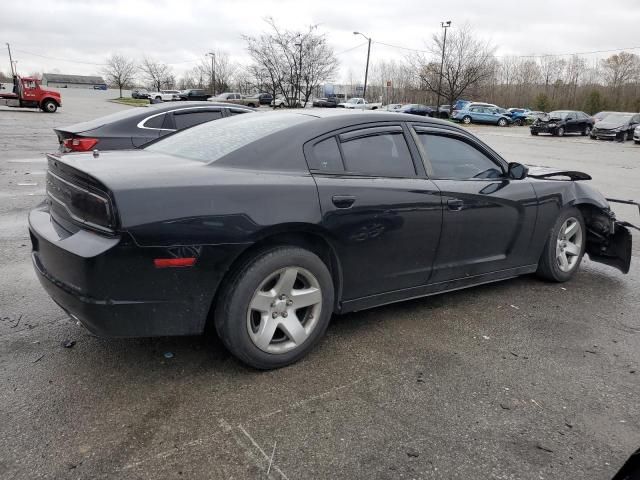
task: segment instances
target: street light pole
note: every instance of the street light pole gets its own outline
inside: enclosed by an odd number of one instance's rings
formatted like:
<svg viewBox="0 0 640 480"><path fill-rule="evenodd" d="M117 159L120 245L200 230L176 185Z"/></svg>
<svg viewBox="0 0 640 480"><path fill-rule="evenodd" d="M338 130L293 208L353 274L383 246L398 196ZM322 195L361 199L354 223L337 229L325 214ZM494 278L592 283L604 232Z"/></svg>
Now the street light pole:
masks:
<svg viewBox="0 0 640 480"><path fill-rule="evenodd" d="M213 52L208 52L206 55L211 57L211 68L212 72L211 76L212 88L212 96L215 96L215 53Z"/></svg>
<svg viewBox="0 0 640 480"><path fill-rule="evenodd" d="M302 39L300 36L300 42L294 45L299 47L299 59L298 70L299 68L297 79L297 93L298 99L293 101L295 106L301 99L301 88L302 66ZM302 106L302 104L300 101L300 106Z"/></svg>
<svg viewBox="0 0 640 480"><path fill-rule="evenodd" d="M369 61L370 57L371 39L372 38L368 37L361 33L356 31L357 32L353 32L354 35L360 35L367 39L368 43L367 58L366 63L365 76L363 92L363 97L366 101L366 93L368 74Z"/></svg>
<svg viewBox="0 0 640 480"><path fill-rule="evenodd" d="M445 56L446 40L447 34L447 30L451 25L451 20L446 22L441 22L441 26L444 30L444 36L442 50L442 56L440 70L439 83L437 96L437 100L436 113L437 117L440 117L440 110L439 112L442 84L443 72L443 68Z"/></svg>

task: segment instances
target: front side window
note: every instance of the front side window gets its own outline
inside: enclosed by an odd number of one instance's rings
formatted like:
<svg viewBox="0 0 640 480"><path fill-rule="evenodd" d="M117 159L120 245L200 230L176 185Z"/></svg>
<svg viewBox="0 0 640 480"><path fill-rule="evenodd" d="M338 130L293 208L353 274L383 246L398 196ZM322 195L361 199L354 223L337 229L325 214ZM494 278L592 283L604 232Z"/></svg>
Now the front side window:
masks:
<svg viewBox="0 0 640 480"><path fill-rule="evenodd" d="M373 176L408 177L412 177L416 174L414 165L402 131L369 135L363 132L364 136L343 140L341 144L345 168L349 172Z"/></svg>
<svg viewBox="0 0 640 480"><path fill-rule="evenodd" d="M437 179L456 179L460 180L473 179L500 178L503 173L500 167L482 152L464 141L453 137L432 134L420 133L418 136L433 170L433 177Z"/></svg>

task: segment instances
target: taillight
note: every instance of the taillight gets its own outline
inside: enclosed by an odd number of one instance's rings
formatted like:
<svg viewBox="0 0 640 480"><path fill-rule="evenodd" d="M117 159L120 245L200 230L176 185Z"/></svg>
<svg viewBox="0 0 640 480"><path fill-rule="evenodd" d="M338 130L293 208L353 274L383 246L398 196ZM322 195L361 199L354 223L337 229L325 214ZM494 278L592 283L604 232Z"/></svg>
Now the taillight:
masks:
<svg viewBox="0 0 640 480"><path fill-rule="evenodd" d="M156 268L189 267L194 265L196 261L196 257L182 257L180 258L158 258L154 259L154 264Z"/></svg>
<svg viewBox="0 0 640 480"><path fill-rule="evenodd" d="M63 145L70 150L73 151L83 152L92 150L95 145L100 141L94 138L68 138L63 141Z"/></svg>

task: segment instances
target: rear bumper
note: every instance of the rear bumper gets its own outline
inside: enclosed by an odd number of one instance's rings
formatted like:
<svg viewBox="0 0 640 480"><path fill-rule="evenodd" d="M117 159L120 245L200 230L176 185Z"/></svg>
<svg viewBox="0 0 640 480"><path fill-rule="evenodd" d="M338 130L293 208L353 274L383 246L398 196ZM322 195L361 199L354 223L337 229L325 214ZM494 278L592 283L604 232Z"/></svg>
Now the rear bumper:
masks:
<svg viewBox="0 0 640 480"><path fill-rule="evenodd" d="M202 333L220 275L211 275L207 269L194 267L188 268L156 269L153 264L153 257L166 257L172 254L167 248L138 246L126 236L109 238L83 230L73 234L65 233L52 221L47 205L42 205L29 213L29 227L32 244L32 261L40 283L55 302L94 334L107 337L137 337L198 334Z"/></svg>

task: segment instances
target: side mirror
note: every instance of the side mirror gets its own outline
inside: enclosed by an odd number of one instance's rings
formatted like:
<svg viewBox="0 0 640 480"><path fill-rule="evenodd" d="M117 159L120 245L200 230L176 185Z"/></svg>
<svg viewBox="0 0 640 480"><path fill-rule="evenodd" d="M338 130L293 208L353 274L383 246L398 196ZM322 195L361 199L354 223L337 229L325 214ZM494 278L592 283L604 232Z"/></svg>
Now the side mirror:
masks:
<svg viewBox="0 0 640 480"><path fill-rule="evenodd" d="M527 177L528 173L528 168L520 163L512 162L508 164L508 178L516 180L521 180Z"/></svg>

